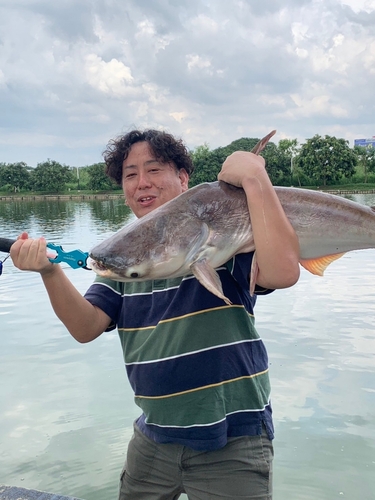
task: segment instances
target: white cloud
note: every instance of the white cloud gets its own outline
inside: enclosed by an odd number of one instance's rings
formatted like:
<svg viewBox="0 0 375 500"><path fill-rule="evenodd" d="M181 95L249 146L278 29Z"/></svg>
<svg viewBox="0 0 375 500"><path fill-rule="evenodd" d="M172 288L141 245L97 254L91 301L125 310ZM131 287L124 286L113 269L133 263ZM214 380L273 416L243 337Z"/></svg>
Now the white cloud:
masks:
<svg viewBox="0 0 375 500"><path fill-rule="evenodd" d="M200 56L196 54L188 54L186 57L187 61L187 65L189 70L194 70L195 68L199 70L204 69L210 69L212 66L210 61L206 58Z"/></svg>
<svg viewBox="0 0 375 500"><path fill-rule="evenodd" d="M85 65L86 77L89 84L102 92L116 96L126 95L129 89L129 85L133 79L130 68L126 66L121 62L114 58L107 62L103 61L100 57L95 54L89 54L85 59Z"/></svg>
<svg viewBox="0 0 375 500"><path fill-rule="evenodd" d="M0 87L3 86L5 87L6 83L5 75L4 74L2 70L0 68Z"/></svg>
<svg viewBox="0 0 375 500"><path fill-rule="evenodd" d="M370 13L374 11L375 9L375 0L340 0L341 3L350 7L353 11L357 13L361 11L364 11Z"/></svg>
<svg viewBox="0 0 375 500"><path fill-rule="evenodd" d="M185 112L171 112L170 115L171 116L178 122L181 123L186 117L187 116Z"/></svg>
<svg viewBox="0 0 375 500"><path fill-rule="evenodd" d="M32 157L44 162L55 142L77 145L56 160L77 165L77 158L90 156L90 150L79 150L79 137L85 145L92 135L92 163L99 161L98 153L103 149L107 140L134 125L165 128L187 139L189 148L207 142L211 148L225 145L242 136L258 137L274 128L279 129L275 141L283 137L296 138L301 141L316 134L335 133L351 141L358 136L375 135L375 104L373 98L375 83L375 46L373 30L375 19L375 0L290 0L268 4L240 1L229 3L224 0L167 4L161 0L141 3L130 0L125 4L119 0L96 2L39 2L2 2L0 6L0 88L2 161L28 161Z"/></svg>

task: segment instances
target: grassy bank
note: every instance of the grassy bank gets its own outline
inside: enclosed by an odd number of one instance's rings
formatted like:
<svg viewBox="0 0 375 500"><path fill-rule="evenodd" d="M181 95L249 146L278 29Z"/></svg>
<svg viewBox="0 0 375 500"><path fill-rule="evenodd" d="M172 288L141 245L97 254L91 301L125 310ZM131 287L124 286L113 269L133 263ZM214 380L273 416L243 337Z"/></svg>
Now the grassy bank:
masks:
<svg viewBox="0 0 375 500"><path fill-rule="evenodd" d="M294 186L297 187L301 187L305 189L328 191L371 191L375 190L375 183L353 183L351 184L342 184L323 186Z"/></svg>

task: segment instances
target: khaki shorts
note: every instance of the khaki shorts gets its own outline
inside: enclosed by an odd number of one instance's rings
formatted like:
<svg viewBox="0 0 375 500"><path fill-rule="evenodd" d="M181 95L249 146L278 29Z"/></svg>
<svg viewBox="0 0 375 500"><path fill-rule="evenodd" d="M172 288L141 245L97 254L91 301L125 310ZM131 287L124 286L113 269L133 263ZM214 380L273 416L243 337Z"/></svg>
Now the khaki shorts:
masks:
<svg viewBox="0 0 375 500"><path fill-rule="evenodd" d="M273 447L264 429L262 435L229 438L226 446L218 450L210 451L197 451L178 444L158 444L147 437L134 425L134 434L129 443L126 463L121 475L119 500L176 500L185 492L190 500L236 500L243 499L272 500L272 471Z"/></svg>

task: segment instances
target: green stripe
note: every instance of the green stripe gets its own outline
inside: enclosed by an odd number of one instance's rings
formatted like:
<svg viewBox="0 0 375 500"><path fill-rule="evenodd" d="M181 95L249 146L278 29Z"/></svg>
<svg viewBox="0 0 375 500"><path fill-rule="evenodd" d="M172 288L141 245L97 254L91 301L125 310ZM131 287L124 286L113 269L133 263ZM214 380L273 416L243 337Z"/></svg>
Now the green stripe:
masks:
<svg viewBox="0 0 375 500"><path fill-rule="evenodd" d="M158 398L135 397L135 402L147 416L147 423L151 423L166 426L178 426L205 425L220 421L229 413L247 410L263 410L269 401L270 391L270 385L268 371L258 375L225 382L197 390L187 391L181 394Z"/></svg>
<svg viewBox="0 0 375 500"><path fill-rule="evenodd" d="M97 275L95 279L95 283L102 283L107 285L114 290L119 293L128 295L139 294L146 294L151 293L155 290L163 290L178 287L183 279L183 277L172 278L168 279L150 280L139 282L118 282L111 279L102 277Z"/></svg>
<svg viewBox="0 0 375 500"><path fill-rule="evenodd" d="M247 339L260 339L254 325L254 317L249 315L242 306L224 306L217 309L194 313L178 318L159 322L157 326L138 329L118 329L123 349L127 354L125 361L129 363L162 359L220 345L244 340L243 332L248 332Z"/></svg>
<svg viewBox="0 0 375 500"><path fill-rule="evenodd" d="M151 280L140 282L128 282L124 283L123 293L129 295L147 293L151 293L155 290L163 290L171 288L178 287L181 283L183 277L178 277L176 278Z"/></svg>

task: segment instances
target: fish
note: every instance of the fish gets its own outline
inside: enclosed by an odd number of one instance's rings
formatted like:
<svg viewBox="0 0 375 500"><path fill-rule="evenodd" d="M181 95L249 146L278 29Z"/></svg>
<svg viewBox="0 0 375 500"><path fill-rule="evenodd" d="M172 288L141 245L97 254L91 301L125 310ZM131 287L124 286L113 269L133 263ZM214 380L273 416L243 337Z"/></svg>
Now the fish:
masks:
<svg viewBox="0 0 375 500"><path fill-rule="evenodd" d="M133 221L90 250L91 268L100 276L123 282L173 278L193 274L201 284L227 304L232 304L224 294L219 276L216 270L237 254L255 251L253 262L256 262L256 253L246 196L242 189L222 181L201 184L191 188L139 219ZM362 249L375 248L375 213L374 209L336 195L302 188L274 186L275 191L288 218L298 237L300 247L299 264L313 274L322 276L327 266L347 252ZM255 264L250 271L250 294L254 293L257 272ZM258 155L275 131L271 131L253 150Z"/></svg>

